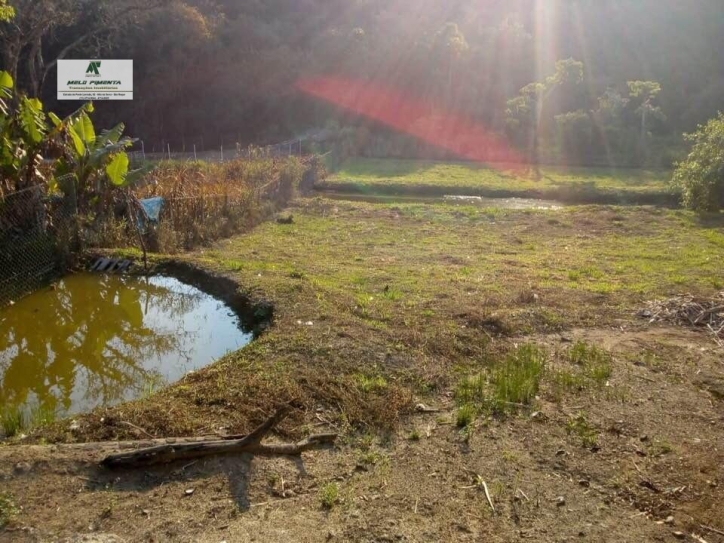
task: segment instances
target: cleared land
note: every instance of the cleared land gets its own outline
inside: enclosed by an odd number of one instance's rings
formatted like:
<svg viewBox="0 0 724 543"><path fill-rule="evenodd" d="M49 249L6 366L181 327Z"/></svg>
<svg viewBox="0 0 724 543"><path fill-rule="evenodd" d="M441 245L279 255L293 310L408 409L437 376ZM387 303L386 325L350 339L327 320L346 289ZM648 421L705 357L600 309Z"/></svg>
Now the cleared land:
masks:
<svg viewBox="0 0 724 543"><path fill-rule="evenodd" d="M319 186L341 191L365 193L380 193L430 195L465 194L478 196L544 198L576 203L603 203L676 204L677 198L669 189L670 172L658 172L641 170L571 167L543 167L541 180L535 181L518 167L517 171L505 165L489 167L472 163L457 163L407 160L354 158L346 161L336 173Z"/></svg>
<svg viewBox="0 0 724 543"><path fill-rule="evenodd" d="M293 224L266 223L249 232L183 258L239 282L253 298L271 300L275 308L274 327L250 346L146 399L80 417L75 432L65 420L41 431L41 439L66 442L125 439L246 432L267 417L278 403L293 399L303 408L281 426L280 440L331 430L343 436L338 450L307 454L302 464L280 459L229 458L128 473L107 473L96 467L97 451L0 446L0 479L18 509L11 541L53 540L92 530L119 534L136 541L330 541L674 541L694 533L711 543L724 539L701 525L724 532L720 506L724 498L724 371L721 352L706 332L651 324L635 315L645 301L686 292L712 296L723 287L721 269L724 253L724 225L720 219L704 221L686 212L651 208L573 207L555 211L518 211L439 205L350 203L314 197L292 205ZM420 413L414 408L420 402L440 412Z"/></svg>

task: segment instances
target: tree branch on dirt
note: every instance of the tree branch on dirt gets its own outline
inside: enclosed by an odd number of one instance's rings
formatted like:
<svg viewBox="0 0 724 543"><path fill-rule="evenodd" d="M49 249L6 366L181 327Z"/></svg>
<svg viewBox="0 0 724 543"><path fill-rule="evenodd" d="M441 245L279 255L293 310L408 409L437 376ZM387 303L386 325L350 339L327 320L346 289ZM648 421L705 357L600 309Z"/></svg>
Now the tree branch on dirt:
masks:
<svg viewBox="0 0 724 543"><path fill-rule="evenodd" d="M284 406L265 422L248 435L240 439L163 445L133 451L110 455L102 460L101 466L112 469L144 467L174 462L180 460L196 459L209 456L247 453L255 455L270 456L299 456L303 452L310 450L319 449L334 443L338 434L323 434L313 435L296 443L270 444L265 445L261 442L281 421L285 419L291 410L290 406Z"/></svg>

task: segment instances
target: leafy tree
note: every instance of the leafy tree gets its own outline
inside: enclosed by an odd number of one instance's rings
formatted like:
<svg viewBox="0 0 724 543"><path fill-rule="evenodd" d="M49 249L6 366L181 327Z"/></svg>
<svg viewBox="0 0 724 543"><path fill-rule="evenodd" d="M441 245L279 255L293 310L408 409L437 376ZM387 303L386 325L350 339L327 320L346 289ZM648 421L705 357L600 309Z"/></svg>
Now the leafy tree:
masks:
<svg viewBox="0 0 724 543"><path fill-rule="evenodd" d="M718 211L724 208L724 114L719 113L718 117L699 127L695 133L685 135L685 139L692 143L692 148L686 160L678 164L673 179L674 185L682 191L683 203L687 208L707 212Z"/></svg>
<svg viewBox="0 0 724 543"><path fill-rule="evenodd" d="M0 48L3 68L17 81L21 62L25 61L27 73L27 85L21 85L31 96L38 97L44 82L58 60L83 47L92 47L98 53L119 29L127 25L137 23L140 17L162 6L169 4L172 0L96 0L92 2L73 0L11 0L14 17L6 22L0 16Z"/></svg>
<svg viewBox="0 0 724 543"><path fill-rule="evenodd" d="M542 81L531 83L521 89L519 95L507 101L506 117L508 125L511 129L529 133L530 141L530 162L536 178L540 178L539 136L542 111L545 103L555 89L566 83L580 84L583 80L583 63L572 59L557 61L555 73Z"/></svg>
<svg viewBox="0 0 724 543"><path fill-rule="evenodd" d="M433 52L447 63L447 85L448 93L452 92L453 81L455 66L463 54L469 50L469 46L464 35L457 24L448 21L443 28L436 33L433 43Z"/></svg>
<svg viewBox="0 0 724 543"><path fill-rule="evenodd" d="M651 119L665 120L665 116L661 108L654 103L661 91L661 87L660 83L653 81L629 81L628 85L630 98L640 103L635 113L641 118L641 140L645 153L647 148L648 130L648 121Z"/></svg>
<svg viewBox="0 0 724 543"><path fill-rule="evenodd" d="M561 150L563 151L564 157L586 158L589 154L593 145L593 124L590 116L588 112L582 110L579 110L558 115L554 118L559 132Z"/></svg>

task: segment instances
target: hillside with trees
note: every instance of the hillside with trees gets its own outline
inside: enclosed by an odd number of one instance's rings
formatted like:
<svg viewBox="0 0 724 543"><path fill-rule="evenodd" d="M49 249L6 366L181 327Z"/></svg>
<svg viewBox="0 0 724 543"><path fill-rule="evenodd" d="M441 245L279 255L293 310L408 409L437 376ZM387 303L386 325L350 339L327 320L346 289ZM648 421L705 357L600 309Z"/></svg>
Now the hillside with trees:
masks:
<svg viewBox="0 0 724 543"><path fill-rule="evenodd" d="M535 4L525 0L472 2L460 0L429 2L413 10L407 2L372 0L279 0L242 2L237 0L46 0L9 0L17 15L11 22L0 23L1 69L11 73L22 91L41 98L49 109L68 114L75 105L55 102L55 64L58 58L133 58L135 62L136 98L134 102L98 104L98 119L107 126L121 120L151 148L170 143L174 148L276 142L332 127L335 137L353 139L355 154L409 156L429 153L414 142L304 95L294 85L301 78L331 75L378 83L466 117L526 147L528 120L511 122L510 104L530 97L536 82L542 83L556 71L556 61L571 58L584 64L579 84L553 85L533 107L543 159L576 163L667 166L683 155L682 134L713 117L722 106L724 67L717 52L724 46L724 19L716 0L657 0L593 2L558 0Z"/></svg>

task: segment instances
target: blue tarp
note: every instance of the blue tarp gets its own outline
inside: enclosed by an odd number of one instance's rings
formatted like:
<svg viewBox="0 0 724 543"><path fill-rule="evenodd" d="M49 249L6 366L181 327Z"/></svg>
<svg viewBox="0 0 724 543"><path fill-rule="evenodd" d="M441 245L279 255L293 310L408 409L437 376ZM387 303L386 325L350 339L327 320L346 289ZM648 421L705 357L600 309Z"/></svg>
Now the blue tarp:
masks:
<svg viewBox="0 0 724 543"><path fill-rule="evenodd" d="M139 201L146 217L150 222L155 224L158 223L161 211L163 206L164 200L162 197L154 197L156 198L143 199Z"/></svg>

